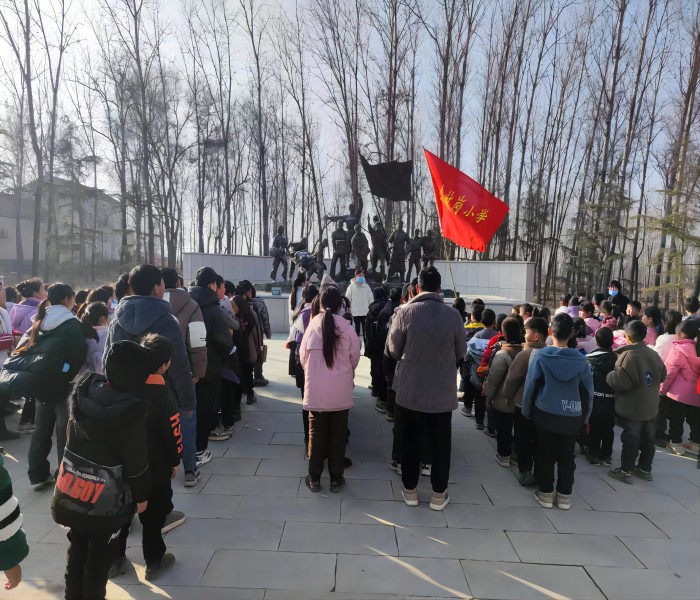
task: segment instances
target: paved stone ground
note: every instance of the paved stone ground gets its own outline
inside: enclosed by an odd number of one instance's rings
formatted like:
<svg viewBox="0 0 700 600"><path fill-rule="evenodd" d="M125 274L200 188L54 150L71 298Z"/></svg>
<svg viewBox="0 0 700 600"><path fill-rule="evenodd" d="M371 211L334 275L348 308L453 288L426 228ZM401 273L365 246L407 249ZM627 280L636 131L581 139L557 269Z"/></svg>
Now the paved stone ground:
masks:
<svg viewBox="0 0 700 600"><path fill-rule="evenodd" d="M204 468L200 485L185 490L181 478L174 483L175 507L188 513L186 523L166 536L166 541L179 564L156 585L145 583L138 524L133 527L128 554L135 568L109 585L109 599L266 599L454 597L488 599L572 598L663 599L700 598L700 474L693 460L658 452L654 466L655 482L635 481L633 487L611 480L603 467L594 467L578 457L572 511L540 509L529 490L519 487L515 473L496 465L493 440L474 428L474 421L455 413L453 421L453 450L450 491L452 502L443 513L428 510L429 482L420 482L421 507L408 509L400 499L401 481L388 467L392 425L376 412L368 390L369 362L363 357L356 379L356 404L350 415L351 438L348 453L355 465L346 472L347 486L339 495L328 493L328 479L321 494L311 494L303 482L305 469L299 395L286 371L286 353L281 339L272 340L266 374L272 385L259 391L260 402L244 409L244 418L231 441L210 444L216 458ZM62 576L67 542L64 530L53 523L49 511L51 492L33 493L26 477L27 438L6 446L19 462L8 460L24 515L32 552L23 565L25 581L16 591L1 594L7 598L62 598Z"/></svg>

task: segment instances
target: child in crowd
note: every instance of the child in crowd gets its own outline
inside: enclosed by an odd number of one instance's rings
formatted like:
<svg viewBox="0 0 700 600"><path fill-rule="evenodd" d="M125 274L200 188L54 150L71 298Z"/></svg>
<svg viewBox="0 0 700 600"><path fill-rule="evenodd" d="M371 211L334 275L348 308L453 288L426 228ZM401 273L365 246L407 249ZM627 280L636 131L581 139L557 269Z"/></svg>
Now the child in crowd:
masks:
<svg viewBox="0 0 700 600"><path fill-rule="evenodd" d="M679 311L669 310L666 314L664 325L664 333L658 336L655 344L654 349L659 355L661 359L665 362L671 350L673 343L677 338L676 329L683 319L682 315ZM658 412L654 422L656 433L656 446L662 448L666 448L668 444L667 428L668 422L670 398L662 393L660 397Z"/></svg>
<svg viewBox="0 0 700 600"><path fill-rule="evenodd" d="M179 412L176 402L165 382L164 375L170 366L173 353L173 345L167 338L156 334L148 334L142 339L141 346L148 351L146 358L150 374L144 385L136 385L131 388L135 394L147 401L147 414L146 429L148 452L148 467L150 474L150 488L147 508L138 515L142 526L142 548L146 569L145 580L152 581L174 565L175 557L167 552L162 535L167 514L173 514L166 532L185 521L185 515L178 511L173 511L171 479L176 475L182 452L182 439ZM110 578L125 573L128 564L125 555L127 538L130 524L126 524L120 532L116 554L109 574Z"/></svg>
<svg viewBox="0 0 700 600"><path fill-rule="evenodd" d="M147 509L150 490L150 478L146 429L147 403L126 390L145 383L149 375L148 351L135 343L128 341L118 341L111 346L105 360L105 377L93 373L81 380L72 395L65 453L60 467L52 504L53 518L57 523L70 528L65 577L67 599L104 599L108 575L120 529L130 521L134 512L142 513Z"/></svg>
<svg viewBox="0 0 700 600"><path fill-rule="evenodd" d="M531 419L525 418L522 414L522 403L525 381L531 359L533 355L546 346L546 340L548 336L548 323L544 319L536 317L525 323L525 343L521 352L515 357L506 377L504 385L504 395L514 403L514 425L515 447L518 462L519 478L520 485L527 486L536 484L533 469L536 447L536 431Z"/></svg>
<svg viewBox="0 0 700 600"><path fill-rule="evenodd" d="M600 311L602 318L600 326L609 328L612 331L618 330L617 319L613 314L614 308L613 302L606 300L601 303L600 307Z"/></svg>
<svg viewBox="0 0 700 600"><path fill-rule="evenodd" d="M484 394L492 406L495 429L497 434L497 447L496 462L503 467L509 468L512 449L512 438L514 403L505 395L504 388L507 373L517 355L522 349L521 323L515 318L506 318L503 323L501 329L504 339L499 350L495 353L483 387Z"/></svg>
<svg viewBox="0 0 700 600"><path fill-rule="evenodd" d="M647 328L647 334L644 341L648 345L653 347L657 340L659 334L663 333L662 322L662 315L657 306L650 306L645 308L641 319Z"/></svg>
<svg viewBox="0 0 700 600"><path fill-rule="evenodd" d="M653 479L651 471L655 448L655 429L653 421L658 412L660 384L666 379L666 368L658 355L643 342L648 330L641 320L632 320L625 327L627 345L616 352L618 356L614 370L607 375L606 380L608 384L615 392L615 409L618 424L623 430L621 437L622 447L621 466L609 471L610 476L625 483L632 484L632 474L648 481Z"/></svg>
<svg viewBox="0 0 700 600"><path fill-rule="evenodd" d="M495 312L490 309L484 309L482 305L473 305L472 312L472 319L478 318L479 328L466 326L466 333L468 354L462 369L465 373L464 398L464 406L461 413L465 416L475 416L477 423L477 428L483 429L483 425L485 410L485 405L481 395L482 381L477 374L477 370L490 339L499 335L500 329L495 328L496 318Z"/></svg>
<svg viewBox="0 0 700 600"><path fill-rule="evenodd" d="M553 346L541 349L532 359L526 376L522 411L524 417L532 419L537 430L537 471L538 492L534 496L543 508L552 508L555 502L554 483L554 467L557 466L556 501L557 507L564 510L570 509L575 467L574 453L577 436L582 424L587 422L591 411L594 391L591 371L584 357L574 349L568 348L567 344L573 333L573 320L568 314L560 313L553 318L552 324Z"/></svg>
<svg viewBox="0 0 700 600"><path fill-rule="evenodd" d="M360 341L350 322L339 315L342 304L342 295L336 287L327 287L320 296L321 313L311 320L301 342L300 349L300 361L305 373L305 382L303 404L305 410L309 411L309 473L304 482L312 492L320 492L320 478L324 468L324 460L328 460L331 492L339 492L345 482L344 477L345 449L347 441L348 412L353 405L354 371L360 359Z"/></svg>
<svg viewBox="0 0 700 600"><path fill-rule="evenodd" d="M587 439L587 460L594 465L602 464L606 466L611 466L614 435L615 413L615 396L614 391L608 384L606 379L608 374L613 371L618 356L612 351L613 341L613 333L608 327L601 327L596 332L595 336L597 348L586 356L593 375L594 393L594 398Z"/></svg>
<svg viewBox="0 0 700 600"><path fill-rule="evenodd" d="M591 329L586 325L585 320L579 317L573 317L574 327L574 335L570 341L570 347L575 348L582 354L585 356L596 348L596 342L595 335L591 333Z"/></svg>
<svg viewBox="0 0 700 600"><path fill-rule="evenodd" d="M698 319L688 319L677 326L677 340L672 343L672 348L665 362L667 377L661 386L661 394L669 397L668 409L670 441L667 448L678 455L687 454L698 455L700 448L700 397L697 392L697 385L700 374L700 358L697 351L695 340L700 324ZM686 420L690 428L690 441L683 443L683 426Z"/></svg>
<svg viewBox="0 0 700 600"><path fill-rule="evenodd" d="M98 374L103 374L102 362L108 330L109 320L109 309L105 303L99 301L90 303L82 312L82 322L89 325L95 330L98 340L91 338L87 339L88 346L86 364L87 369Z"/></svg>
<svg viewBox="0 0 700 600"><path fill-rule="evenodd" d="M579 306L579 317L583 319L590 332L590 334L587 330L587 334L594 335L597 330L601 325L600 320L594 316L595 308L594 304L591 302L585 302Z"/></svg>

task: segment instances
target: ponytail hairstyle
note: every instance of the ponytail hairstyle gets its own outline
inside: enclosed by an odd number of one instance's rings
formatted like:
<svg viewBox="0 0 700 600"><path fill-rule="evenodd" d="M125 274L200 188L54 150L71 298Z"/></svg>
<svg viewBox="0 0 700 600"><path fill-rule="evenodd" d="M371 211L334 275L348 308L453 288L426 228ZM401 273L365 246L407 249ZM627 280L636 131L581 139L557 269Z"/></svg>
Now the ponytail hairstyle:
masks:
<svg viewBox="0 0 700 600"><path fill-rule="evenodd" d="M312 302L315 297L319 294L318 288L313 284L308 284L303 291L303 302L298 306L293 315L292 320L293 322L300 315L303 309L305 304Z"/></svg>
<svg viewBox="0 0 700 600"><path fill-rule="evenodd" d="M56 283L49 286L47 298L42 301L39 306L32 325L27 343L22 346L22 350L25 351L35 345L43 321L46 316L47 312L49 306L62 304L75 297L75 293L70 285L62 283Z"/></svg>
<svg viewBox="0 0 700 600"><path fill-rule="evenodd" d="M330 370L333 366L336 342L339 336L335 326L333 314L338 312L342 304L342 295L336 287L330 286L321 295L320 303L325 312L323 316L322 332L323 344L323 354L326 364Z"/></svg>
<svg viewBox="0 0 700 600"><path fill-rule="evenodd" d="M109 320L109 311L107 305L103 302L98 301L90 303L84 303L85 310L81 306L82 316L81 321L94 327L98 326L99 322L103 317Z"/></svg>
<svg viewBox="0 0 700 600"><path fill-rule="evenodd" d="M321 303L320 305L321 295L317 294L313 299L311 303L311 307L310 318L312 319L316 316L321 313Z"/></svg>

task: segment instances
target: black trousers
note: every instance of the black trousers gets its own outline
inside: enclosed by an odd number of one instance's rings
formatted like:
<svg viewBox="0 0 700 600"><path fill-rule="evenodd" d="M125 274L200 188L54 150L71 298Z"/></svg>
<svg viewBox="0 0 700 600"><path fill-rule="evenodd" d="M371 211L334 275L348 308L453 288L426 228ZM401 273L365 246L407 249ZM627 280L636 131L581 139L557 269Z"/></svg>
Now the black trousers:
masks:
<svg viewBox="0 0 700 600"><path fill-rule="evenodd" d="M557 468L556 492L567 495L571 494L574 482L576 434L561 434L537 428L537 467L535 475L537 479L539 490L544 493L554 492L555 464Z"/></svg>
<svg viewBox="0 0 700 600"><path fill-rule="evenodd" d="M309 475L315 479L319 479L324 469L324 460L328 458L328 469L332 480L337 480L343 476L345 452L347 441L348 410L323 412L317 411L309 411Z"/></svg>
<svg viewBox="0 0 700 600"><path fill-rule="evenodd" d="M498 454L504 457L510 456L512 452L513 438L512 434L513 428L514 417L513 413L506 413L493 409L492 413L494 426L497 436L497 450Z"/></svg>
<svg viewBox="0 0 700 600"><path fill-rule="evenodd" d="M284 266L283 267L283 272L282 276L285 281L287 280L288 265L286 256L276 256L273 261L273 264L271 274L271 279L276 280L276 276L280 265Z"/></svg>
<svg viewBox="0 0 700 600"><path fill-rule="evenodd" d="M480 389L476 389L472 387L474 391L474 407L475 419L476 423L480 424L484 424L485 417L486 413L486 398L482 394Z"/></svg>
<svg viewBox="0 0 700 600"><path fill-rule="evenodd" d="M239 362L240 368L240 372L239 376L244 394L248 395L253 393L254 383L254 371L255 363L249 362L241 361Z"/></svg>
<svg viewBox="0 0 700 600"><path fill-rule="evenodd" d="M46 402L37 400L36 404L35 429L32 435L28 455L28 474L30 483L36 484L46 480L51 476L49 457L52 446L52 438L55 429L56 437L56 448L58 464L62 461L67 435L68 413L67 399L61 393L55 400Z"/></svg>
<svg viewBox="0 0 700 600"><path fill-rule="evenodd" d="M516 406L514 414L514 439L518 462L518 466L519 472L531 472L533 469L536 450L536 429L531 419L528 419L522 415L521 408Z"/></svg>
<svg viewBox="0 0 700 600"><path fill-rule="evenodd" d="M302 417L304 430L304 434L305 454L308 455L309 449L309 411L302 408Z"/></svg>
<svg viewBox="0 0 700 600"><path fill-rule="evenodd" d="M108 573L114 556L118 533L93 532L84 530L70 529L67 535L70 543L67 553L67 561L65 575L65 600L104 600L106 595L106 587L108 579Z"/></svg>
<svg viewBox="0 0 700 600"><path fill-rule="evenodd" d="M241 420L241 409L242 389L241 385L230 380L222 377L221 382L221 386L219 400L220 408L221 422L224 427L229 427L233 426L235 422Z"/></svg>
<svg viewBox="0 0 700 600"><path fill-rule="evenodd" d="M589 421L589 430L586 444L592 455L600 459L605 458L610 458L612 454L614 439L614 407L612 412L592 414Z"/></svg>
<svg viewBox="0 0 700 600"><path fill-rule="evenodd" d="M669 436L671 442L682 442L684 421L687 421L690 428L690 440L695 443L700 443L700 407L682 403L669 399L668 405L669 427Z"/></svg>
<svg viewBox="0 0 700 600"><path fill-rule="evenodd" d="M416 268L415 269L416 278L419 274L421 269L421 264L420 257L416 258L410 258L409 256L407 274L406 278L406 282L410 284L412 268Z"/></svg>
<svg viewBox="0 0 700 600"><path fill-rule="evenodd" d="M655 450L655 437L656 429L652 421L636 421L617 416L617 423L623 430L620 438L622 443L621 462L622 469L628 472L632 472L637 464L642 469L646 471L651 471Z"/></svg>
<svg viewBox="0 0 700 600"><path fill-rule="evenodd" d="M431 484L434 492L442 493L446 490L449 478L451 454L451 426L452 412L432 413L425 413L411 410L397 404L395 408L395 418L399 425L401 433L401 458L403 486L407 489L415 489L419 479L421 463L425 458L425 454L428 450L432 456Z"/></svg>
<svg viewBox="0 0 700 600"><path fill-rule="evenodd" d="M289 353L288 374L292 377L296 377L296 342L297 341L293 340L288 343Z"/></svg>
<svg viewBox="0 0 700 600"><path fill-rule="evenodd" d="M356 334L363 340L365 339L365 324L366 316L353 316L353 321L355 329Z"/></svg>
<svg viewBox="0 0 700 600"><path fill-rule="evenodd" d="M221 375L208 371L205 376L198 381L195 387L197 403L197 432L196 447L198 452L208 449L208 435L216 426L217 417L221 384Z"/></svg>
<svg viewBox="0 0 700 600"><path fill-rule="evenodd" d="M254 364L254 380L258 380L263 379L263 367L262 352L260 352L257 360Z"/></svg>

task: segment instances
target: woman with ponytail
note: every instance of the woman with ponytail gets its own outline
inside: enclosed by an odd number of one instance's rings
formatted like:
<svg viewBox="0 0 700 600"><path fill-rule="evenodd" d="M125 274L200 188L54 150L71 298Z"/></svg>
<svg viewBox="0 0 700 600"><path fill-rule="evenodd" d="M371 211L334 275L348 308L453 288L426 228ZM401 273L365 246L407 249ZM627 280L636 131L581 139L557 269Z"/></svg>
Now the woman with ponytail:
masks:
<svg viewBox="0 0 700 600"><path fill-rule="evenodd" d="M338 492L344 484L345 447L347 439L348 411L353 405L354 371L360 361L360 341L351 323L339 315L343 302L341 292L335 287L329 287L320 294L320 313L311 320L304 334L300 348L300 359L305 375L303 406L309 413L309 474L304 481L312 492L320 491L320 478L324 468L324 459L328 459L331 492Z"/></svg>
<svg viewBox="0 0 700 600"><path fill-rule="evenodd" d="M54 483L48 458L52 444L52 435L56 430L58 465L61 461L66 441L66 430L68 419L67 399L72 381L85 363L87 351L86 335L97 337L92 327L84 328L72 311L75 304L75 293L69 285L57 282L49 287L47 296L39 305L31 327L19 342L17 349L5 364L0 380L0 393L8 393L13 397L28 396L36 399L36 426L31 439L28 460L28 474L33 489L40 490Z"/></svg>

